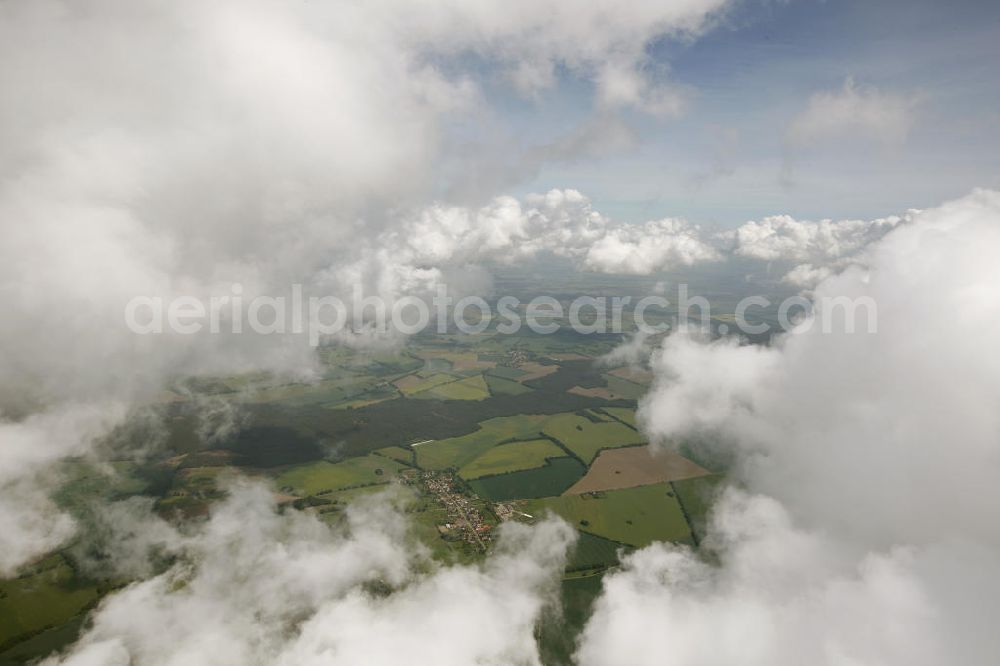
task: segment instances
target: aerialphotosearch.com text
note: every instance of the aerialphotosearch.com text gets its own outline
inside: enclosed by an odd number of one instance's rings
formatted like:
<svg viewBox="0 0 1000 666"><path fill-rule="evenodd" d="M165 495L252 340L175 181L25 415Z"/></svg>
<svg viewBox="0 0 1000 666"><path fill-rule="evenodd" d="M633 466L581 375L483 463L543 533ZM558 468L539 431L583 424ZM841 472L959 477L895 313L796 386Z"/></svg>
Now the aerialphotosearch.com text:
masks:
<svg viewBox="0 0 1000 666"><path fill-rule="evenodd" d="M443 283L430 298L407 295L391 299L366 294L355 284L350 297L304 295L302 285L293 284L288 295L244 297L243 285L234 282L228 294L213 295L205 299L192 296L135 296L124 307L124 320L129 329L138 335L246 333L262 335L308 335L310 345L318 346L327 338L347 333L412 335L427 331L479 334L491 328L500 334L514 334L526 328L539 335L552 334L566 326L580 334L603 334L637 330L650 335L678 327L707 326L713 316L711 303L704 296L690 295L687 284L677 284L677 297L673 301L660 294L642 296L579 296L570 300L541 295L524 302L514 296L503 296L489 301L479 296L452 297ZM823 333L877 333L877 305L871 297L826 297L813 301L797 295L776 302L762 295L744 297L714 330L721 334L759 335L774 332L802 333L817 326Z"/></svg>

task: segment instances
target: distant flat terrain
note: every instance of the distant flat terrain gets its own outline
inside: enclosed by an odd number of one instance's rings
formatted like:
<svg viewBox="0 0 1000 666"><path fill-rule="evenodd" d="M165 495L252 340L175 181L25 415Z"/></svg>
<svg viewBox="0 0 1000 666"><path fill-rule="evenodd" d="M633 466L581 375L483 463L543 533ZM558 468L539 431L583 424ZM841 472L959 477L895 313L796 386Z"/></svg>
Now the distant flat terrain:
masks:
<svg viewBox="0 0 1000 666"><path fill-rule="evenodd" d="M591 465L587 474L565 492L565 496L585 493L635 487L664 482L675 481L709 475L709 471L675 452L663 451L653 454L647 446L634 446L629 448L606 449L601 452Z"/></svg>

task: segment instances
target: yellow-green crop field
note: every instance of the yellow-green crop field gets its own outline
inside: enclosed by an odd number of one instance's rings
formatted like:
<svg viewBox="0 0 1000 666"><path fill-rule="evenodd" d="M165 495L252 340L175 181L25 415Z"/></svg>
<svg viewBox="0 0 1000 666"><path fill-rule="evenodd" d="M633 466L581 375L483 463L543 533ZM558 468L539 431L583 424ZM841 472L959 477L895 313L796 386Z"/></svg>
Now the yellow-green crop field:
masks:
<svg viewBox="0 0 1000 666"><path fill-rule="evenodd" d="M513 439L528 439L538 434L547 417L535 415L517 415L517 416L493 418L479 423L479 429L466 435L420 444L414 447L418 466L427 470L459 469L472 461L500 442Z"/></svg>
<svg viewBox="0 0 1000 666"><path fill-rule="evenodd" d="M401 392L408 397L414 396L422 392L427 391L441 385L457 381L456 377L452 375L438 372L420 381L413 383L397 382Z"/></svg>
<svg viewBox="0 0 1000 666"><path fill-rule="evenodd" d="M550 418L546 423L543 432L559 441L572 451L586 464L590 464L601 449L635 445L645 441L639 433L625 425L617 422L605 422L595 423L588 419L574 414L560 414Z"/></svg>
<svg viewBox="0 0 1000 666"><path fill-rule="evenodd" d="M374 453L408 465L414 465L414 454L412 450L397 446L390 446L374 450Z"/></svg>
<svg viewBox="0 0 1000 666"><path fill-rule="evenodd" d="M636 419L635 410L631 408L617 407L602 407L602 411L616 419L632 427L636 427Z"/></svg>
<svg viewBox="0 0 1000 666"><path fill-rule="evenodd" d="M303 496L323 494L325 492L358 486L388 482L404 466L396 461L382 456L371 455L355 458L351 458L339 463L333 463L322 461L295 466L280 474L275 481L275 487L282 489L290 489L293 493Z"/></svg>
<svg viewBox="0 0 1000 666"><path fill-rule="evenodd" d="M655 541L692 542L690 529L679 504L667 482L648 486L603 492L595 495L572 495L546 498L530 501L525 511L537 517L547 509L554 512L582 531L632 546L641 547Z"/></svg>
<svg viewBox="0 0 1000 666"><path fill-rule="evenodd" d="M482 375L478 374L458 381L454 381L438 385L431 389L415 394L410 397L450 400L483 400L490 397L490 392Z"/></svg>
<svg viewBox="0 0 1000 666"><path fill-rule="evenodd" d="M459 475L468 480L475 479L485 476L501 474L540 467L550 458L562 457L566 455L564 451L547 439L521 441L495 446L459 470Z"/></svg>

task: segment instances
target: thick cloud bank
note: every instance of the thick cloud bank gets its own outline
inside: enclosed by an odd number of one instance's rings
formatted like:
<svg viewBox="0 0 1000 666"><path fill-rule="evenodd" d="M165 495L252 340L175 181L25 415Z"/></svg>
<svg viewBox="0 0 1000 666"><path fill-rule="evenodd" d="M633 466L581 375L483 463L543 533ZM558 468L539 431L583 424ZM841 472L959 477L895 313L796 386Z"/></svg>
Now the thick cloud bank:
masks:
<svg viewBox="0 0 1000 666"><path fill-rule="evenodd" d="M1000 660L1000 640L990 624L1000 611L1000 457L1000 359L994 350L1000 323L1000 286L995 259L1000 249L1000 192L981 191L919 214L870 248L867 271L855 267L818 285L815 296L870 296L878 305L878 334L829 332L808 324L769 350L722 341L706 345L684 334L670 337L653 361L660 378L641 408L648 431L662 439L707 433L738 451L738 474L747 491L729 491L716 511L712 540L719 553L719 567L705 565L685 549L655 545L630 557L622 572L611 576L578 652L582 663L759 664L993 664Z"/></svg>
<svg viewBox="0 0 1000 666"><path fill-rule="evenodd" d="M498 197L480 209L436 205L419 211L377 237L362 251L360 260L341 267L341 275L366 275L380 269L382 290L395 284L399 293L417 288L420 276L429 284L441 279L443 268L481 262L513 263L545 252L573 260L580 269L609 273L644 274L721 259L720 253L702 239L699 228L681 219L654 220L641 224L616 223L594 210L589 199L576 190L550 190L545 195L530 195L523 203L512 197Z"/></svg>
<svg viewBox="0 0 1000 666"><path fill-rule="evenodd" d="M48 660L48 664L202 664L265 665L433 663L444 664L538 664L534 627L551 599L575 532L563 522L543 522L533 527L505 525L495 553L481 566L438 567L429 562L425 550L407 534L407 518L384 499L351 506L344 528L331 528L313 516L298 512L276 513L269 491L260 485L238 485L225 502L215 507L209 521L188 535L155 520L140 504L118 509L114 522L123 539L111 547L120 569L134 571L152 546L178 559L165 573L134 584L106 598L92 616L93 625L66 655Z"/></svg>
<svg viewBox="0 0 1000 666"><path fill-rule="evenodd" d="M736 255L768 262L777 261L798 264L783 277L785 281L804 287L813 286L853 262L863 261L866 248L899 225L908 223L918 211L912 210L901 216L893 216L871 220L843 220L799 221L787 215L770 216L758 221L749 221L732 231L721 235L732 243L732 252Z"/></svg>

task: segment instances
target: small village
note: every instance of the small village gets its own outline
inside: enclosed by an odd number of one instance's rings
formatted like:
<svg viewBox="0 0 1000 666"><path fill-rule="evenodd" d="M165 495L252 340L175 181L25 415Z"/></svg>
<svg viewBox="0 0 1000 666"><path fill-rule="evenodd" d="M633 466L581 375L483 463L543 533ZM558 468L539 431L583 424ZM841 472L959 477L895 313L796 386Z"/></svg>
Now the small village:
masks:
<svg viewBox="0 0 1000 666"><path fill-rule="evenodd" d="M456 530L461 534L462 540L481 551L485 551L490 543L493 526L484 516L471 498L457 489L454 475L447 472L423 471L420 478L427 491L447 510L449 522L438 527L443 534Z"/></svg>

